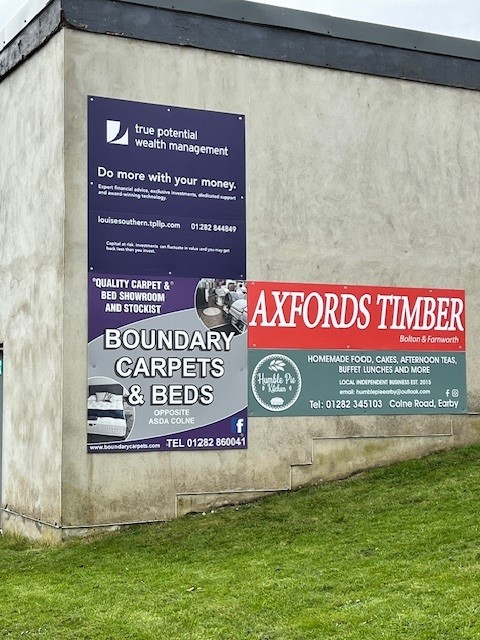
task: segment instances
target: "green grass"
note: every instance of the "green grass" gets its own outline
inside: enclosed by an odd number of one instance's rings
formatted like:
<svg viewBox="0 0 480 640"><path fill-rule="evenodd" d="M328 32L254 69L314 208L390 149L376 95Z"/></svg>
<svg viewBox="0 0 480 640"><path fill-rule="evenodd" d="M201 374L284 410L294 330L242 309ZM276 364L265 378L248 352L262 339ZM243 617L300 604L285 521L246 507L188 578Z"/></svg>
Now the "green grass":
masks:
<svg viewBox="0 0 480 640"><path fill-rule="evenodd" d="M468 640L480 638L480 518L479 513L480 447L469 447L362 474L351 479L287 494L282 494L248 505L185 518L168 524L133 528L122 532L58 546L37 545L7 536L0 540L0 638L34 638L62 640L187 639L277 640L382 639Z"/></svg>

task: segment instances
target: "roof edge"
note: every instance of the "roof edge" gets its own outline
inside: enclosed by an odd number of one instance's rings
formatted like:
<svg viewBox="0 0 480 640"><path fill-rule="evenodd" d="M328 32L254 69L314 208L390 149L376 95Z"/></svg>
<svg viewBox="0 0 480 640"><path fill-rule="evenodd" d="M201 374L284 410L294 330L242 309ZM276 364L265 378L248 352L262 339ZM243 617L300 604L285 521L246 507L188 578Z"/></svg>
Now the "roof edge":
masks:
<svg viewBox="0 0 480 640"><path fill-rule="evenodd" d="M279 27L372 44L378 44L398 48L476 60L480 60L480 42L472 40L378 24L359 21L321 14L243 0L230 0L220 3L216 0L117 0L117 2L147 6L167 10L227 19L254 24Z"/></svg>
<svg viewBox="0 0 480 640"><path fill-rule="evenodd" d="M62 0L52 0L41 12L36 14L32 20L14 37L7 44L0 52L0 82L11 72L33 54L49 40L53 35L59 31L62 26Z"/></svg>
<svg viewBox="0 0 480 640"><path fill-rule="evenodd" d="M187 46L205 50L319 67L458 88L480 90L480 42L366 23L241 0L220 3L216 0L102 0L52 0L0 53L0 81L44 44L59 30L64 27L95 33L179 46Z"/></svg>

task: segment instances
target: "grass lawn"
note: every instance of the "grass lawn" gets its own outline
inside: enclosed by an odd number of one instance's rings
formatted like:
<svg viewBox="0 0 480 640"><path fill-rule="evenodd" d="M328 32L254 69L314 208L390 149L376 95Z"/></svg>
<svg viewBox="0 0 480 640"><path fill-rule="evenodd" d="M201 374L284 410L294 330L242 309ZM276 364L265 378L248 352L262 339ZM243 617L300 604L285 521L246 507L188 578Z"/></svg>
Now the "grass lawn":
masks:
<svg viewBox="0 0 480 640"><path fill-rule="evenodd" d="M118 533L56 546L40 545L10 537L0 538L0 638L49 638L57 640L192 639L272 640L385 639L463 640L480 638L480 447L469 447L365 473L348 480L274 496L252 504L189 517L168 524L137 527Z"/></svg>

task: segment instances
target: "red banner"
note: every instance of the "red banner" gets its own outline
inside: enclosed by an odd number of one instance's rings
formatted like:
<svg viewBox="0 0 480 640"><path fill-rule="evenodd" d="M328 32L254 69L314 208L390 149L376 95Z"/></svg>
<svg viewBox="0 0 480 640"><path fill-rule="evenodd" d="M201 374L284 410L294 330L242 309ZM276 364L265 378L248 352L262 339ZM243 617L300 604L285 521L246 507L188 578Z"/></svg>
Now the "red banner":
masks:
<svg viewBox="0 0 480 640"><path fill-rule="evenodd" d="M248 281L248 301L249 323L248 338L249 348L274 349L319 349L453 351L465 351L465 291L458 290L360 286Z"/></svg>

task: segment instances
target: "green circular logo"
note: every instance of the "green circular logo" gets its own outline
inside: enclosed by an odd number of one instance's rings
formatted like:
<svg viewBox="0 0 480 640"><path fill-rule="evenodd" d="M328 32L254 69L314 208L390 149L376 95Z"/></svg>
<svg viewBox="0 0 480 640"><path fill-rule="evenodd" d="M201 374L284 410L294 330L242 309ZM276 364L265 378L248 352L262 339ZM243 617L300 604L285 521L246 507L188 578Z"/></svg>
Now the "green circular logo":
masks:
<svg viewBox="0 0 480 640"><path fill-rule="evenodd" d="M298 398L301 390L302 383L300 371L295 363L288 357L282 354L270 354L259 361L253 372L251 382L252 390L255 398L262 407L270 411L280 412L284 411L293 405Z"/></svg>

